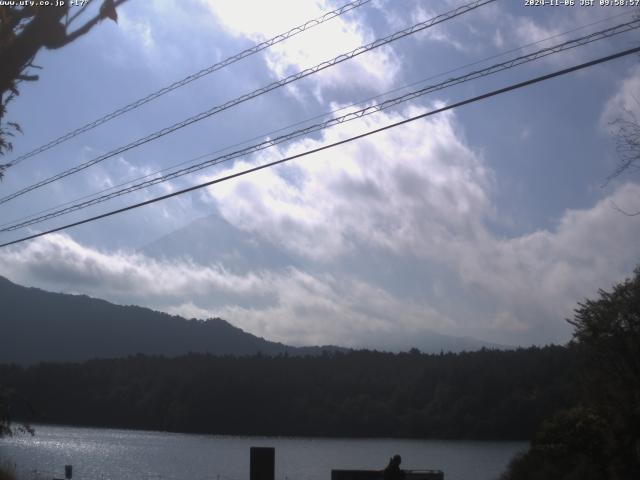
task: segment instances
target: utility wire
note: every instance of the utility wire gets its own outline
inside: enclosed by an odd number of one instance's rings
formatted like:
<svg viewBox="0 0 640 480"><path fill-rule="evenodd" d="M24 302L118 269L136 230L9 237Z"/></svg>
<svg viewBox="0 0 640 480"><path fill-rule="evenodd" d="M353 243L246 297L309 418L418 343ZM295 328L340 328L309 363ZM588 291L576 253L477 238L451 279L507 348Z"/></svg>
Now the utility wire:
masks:
<svg viewBox="0 0 640 480"><path fill-rule="evenodd" d="M635 47L610 55L521 82L514 84L440 108L421 114L345 139L297 154L215 179L174 192L78 221L69 224L0 244L0 248L12 245L101 219L187 193L267 168L322 151L357 140L427 117L505 93L548 80L596 65L639 52L640 47Z"/></svg>
<svg viewBox="0 0 640 480"><path fill-rule="evenodd" d="M484 63L490 60L503 57L511 53L523 50L529 47L541 44L560 37L624 16L628 16L628 12L623 12L615 15L608 16L563 32L498 53L470 63L465 64L443 72L438 73L387 91L320 114L261 134L240 142L235 143L208 153L169 166L122 182L95 192L87 194L57 205L37 211L29 215L0 224L0 228L30 219L63 207L112 191L124 186L164 173L181 166L193 163L206 157L226 151L281 132L310 122L366 103L373 100L377 100L386 96L424 83L428 81Z"/></svg>
<svg viewBox="0 0 640 480"><path fill-rule="evenodd" d="M18 157L6 165L14 166L31 157L48 150L72 138L95 128L168 93L203 77L284 41L316 26L370 2L372 0L356 0L296 27L278 35L217 63L190 75L112 112L105 115L87 124L65 134L43 145Z"/></svg>
<svg viewBox="0 0 640 480"><path fill-rule="evenodd" d="M318 119L323 118L368 102L382 98L393 93L399 92L434 79L484 63L490 60L503 57L511 53L523 50L529 47L541 44L556 38L565 36L571 33L624 16L628 16L628 12L623 12L616 15L609 16L551 36L510 49L474 62L463 65L384 92L336 109L285 126L211 152L172 165L138 177L133 178L112 186L36 212L29 215L0 224L0 228L30 219L52 211L102 194L150 177L164 173L178 167L196 162L211 155L217 154L281 132L291 128L299 126Z"/></svg>
<svg viewBox="0 0 640 480"><path fill-rule="evenodd" d="M317 65L306 69L277 81L247 94L241 96L177 123L88 161L24 188L4 197L0 198L0 205L36 189L81 171L114 156L157 139L178 130L261 95L353 58L361 54L418 32L466 13L487 4L495 2L497 0L476 0L469 3L400 31L394 33L386 37L377 40Z"/></svg>
<svg viewBox="0 0 640 480"><path fill-rule="evenodd" d="M140 183L134 184L122 189L42 215L14 222L8 226L4 225L0 228L0 232L7 232L26 227L107 201L111 199L168 181L203 169L266 149L290 140L381 111L436 91L493 74L561 52L640 28L640 19L636 19L629 22L549 47L479 70L471 72L463 76L452 78L440 83L428 86L359 110L296 130L288 133L205 161Z"/></svg>

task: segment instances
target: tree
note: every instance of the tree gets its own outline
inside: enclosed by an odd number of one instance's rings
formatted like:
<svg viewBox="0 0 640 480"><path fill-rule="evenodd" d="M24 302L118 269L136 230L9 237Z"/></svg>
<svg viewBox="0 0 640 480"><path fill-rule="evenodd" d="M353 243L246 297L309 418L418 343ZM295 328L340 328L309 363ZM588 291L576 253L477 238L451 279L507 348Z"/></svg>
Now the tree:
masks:
<svg viewBox="0 0 640 480"><path fill-rule="evenodd" d="M0 6L0 90L0 156L12 150L10 138L22 131L17 123L5 121L7 106L19 93L19 82L35 81L39 78L33 69L40 69L33 62L37 54L42 48L59 49L81 37L93 29L101 20L108 18L117 21L116 7L128 0L103 0L98 11L80 25L76 24L85 17L89 7L96 2L85 1L72 12L69 1L62 2L58 5L39 6L29 5ZM0 164L0 179L11 164Z"/></svg>
<svg viewBox="0 0 640 480"><path fill-rule="evenodd" d="M514 460L502 480L531 480L540 478L571 479L603 478L620 479L640 478L640 267L636 267L633 277L613 287L611 293L600 289L599 298L580 303L573 318L567 321L575 328L570 346L581 358L580 383L583 390L579 404L567 411L559 413L541 425L529 451Z"/></svg>
<svg viewBox="0 0 640 480"><path fill-rule="evenodd" d="M611 178L619 176L626 172L631 173L640 171L640 126L636 115L631 111L626 110L623 115L612 122L611 125L615 128L614 133L614 137L616 141L616 149L619 160L619 164L611 176Z"/></svg>
<svg viewBox="0 0 640 480"><path fill-rule="evenodd" d="M607 182L622 175L636 173L640 172L640 124L635 113L629 110L625 110L622 115L612 122L611 125L614 129L613 134L616 144L616 151L619 162L613 173L608 177ZM622 209L614 204L616 209L627 216L640 216L640 211L629 212Z"/></svg>
<svg viewBox="0 0 640 480"><path fill-rule="evenodd" d="M72 13L69 0L56 5L41 6L33 5L0 5L0 157L13 149L10 138L21 131L20 125L15 122L5 121L7 106L19 93L19 82L35 81L39 78L32 70L41 68L32 63L41 48L59 49L81 37L93 29L101 20L108 18L117 21L116 7L128 0L103 0L99 9L95 14L78 26L77 24L87 11L92 2L87 0ZM0 385L0 437L14 432L11 422L10 409L12 393ZM0 164L0 180L11 163ZM29 427L22 425L17 430Z"/></svg>
<svg viewBox="0 0 640 480"><path fill-rule="evenodd" d="M609 453L612 463L611 468L625 472L632 478L640 478L640 266L635 269L633 277L615 286L611 292L600 290L598 300L589 300L579 305L573 320L568 321L574 326L573 340L583 359L583 383L585 391L585 401L592 405L607 422L610 429Z"/></svg>
<svg viewBox="0 0 640 480"><path fill-rule="evenodd" d="M13 389L5 388L0 385L0 438L13 435L15 433L29 433L33 435L34 431L28 423L24 422L20 422L16 425L12 423L12 408L18 403L22 404L20 406L29 411L31 411L30 405L19 397Z"/></svg>

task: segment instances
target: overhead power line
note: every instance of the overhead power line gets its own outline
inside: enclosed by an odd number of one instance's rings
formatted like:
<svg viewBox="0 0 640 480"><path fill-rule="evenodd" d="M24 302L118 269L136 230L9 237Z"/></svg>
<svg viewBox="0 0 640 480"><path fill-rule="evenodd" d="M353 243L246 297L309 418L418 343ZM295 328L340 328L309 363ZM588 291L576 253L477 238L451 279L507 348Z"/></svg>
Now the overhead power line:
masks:
<svg viewBox="0 0 640 480"><path fill-rule="evenodd" d="M451 78L443 82L418 89L380 103L347 113L347 114L301 128L274 138L265 140L256 144L218 156L185 168L113 191L109 193L37 216L32 216L0 226L0 232L8 232L34 225L70 213L146 188L234 159L245 156L306 135L378 112L436 91L493 74L555 54L640 28L640 18L618 25L524 55L457 77Z"/></svg>
<svg viewBox="0 0 640 480"><path fill-rule="evenodd" d="M355 0L337 9L326 13L318 17L271 38L215 64L203 69L118 109L61 136L39 147L20 156L9 162L7 166L14 166L25 160L50 149L72 138L95 128L126 113L154 100L168 93L214 72L222 69L239 61L295 36L303 32L370 2L372 0Z"/></svg>
<svg viewBox="0 0 640 480"><path fill-rule="evenodd" d="M100 190L33 213L23 217L0 224L0 229L30 219L41 216L49 212L89 199L97 197L108 192L112 192L125 186L164 173L181 166L193 163L210 156L259 140L270 137L284 131L339 112L351 109L359 105L363 105L370 101L379 99L391 94L399 92L424 83L428 81L478 65L485 63L490 60L500 58L512 53L562 37L574 32L624 16L628 16L628 12L624 12L608 16L554 35L507 50L454 68L390 90L366 98L321 114L287 125L219 149L163 168L122 182Z"/></svg>
<svg viewBox="0 0 640 480"><path fill-rule="evenodd" d="M114 150L17 191L0 199L0 205L48 184L79 172L105 160L152 141L223 111L266 93L306 77L360 55L366 52L452 19L487 4L495 2L497 0L476 0L469 3L400 31L357 48L351 51L282 79L254 91L241 96L160 130Z"/></svg>
<svg viewBox="0 0 640 480"><path fill-rule="evenodd" d="M249 174L257 171L275 166L280 164L357 140L427 117L515 90L603 63L639 52L640 47L635 47L610 55L534 78L505 87L421 114L342 140L274 161L196 185L174 192L78 221L69 224L0 244L0 248L12 245L108 217L200 189Z"/></svg>

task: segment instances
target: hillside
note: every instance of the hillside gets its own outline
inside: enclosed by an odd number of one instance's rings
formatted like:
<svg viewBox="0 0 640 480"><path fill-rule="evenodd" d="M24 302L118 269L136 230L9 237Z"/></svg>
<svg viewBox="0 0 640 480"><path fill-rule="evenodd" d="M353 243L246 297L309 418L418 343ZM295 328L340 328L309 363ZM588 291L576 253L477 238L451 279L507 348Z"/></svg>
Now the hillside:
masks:
<svg viewBox="0 0 640 480"><path fill-rule="evenodd" d="M287 352L292 355L321 353L324 347L292 347L254 336L218 318L205 321L183 318L135 306L122 306L81 295L73 295L47 292L39 289L19 286L0 276L0 304L2 308L0 319L0 364L13 362L24 364L42 362L82 361L95 358L116 358L140 353L150 355L178 356L190 352L209 353L217 355L249 355L261 352L269 355ZM325 347L332 350L336 347Z"/></svg>

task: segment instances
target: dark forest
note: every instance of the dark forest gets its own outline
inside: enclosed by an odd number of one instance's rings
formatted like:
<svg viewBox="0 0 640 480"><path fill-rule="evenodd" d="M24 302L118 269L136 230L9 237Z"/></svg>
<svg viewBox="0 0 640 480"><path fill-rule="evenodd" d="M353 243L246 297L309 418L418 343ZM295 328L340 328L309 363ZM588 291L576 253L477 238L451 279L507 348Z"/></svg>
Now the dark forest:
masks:
<svg viewBox="0 0 640 480"><path fill-rule="evenodd" d="M78 364L41 364L29 367L0 366L2 382L28 400L34 412L27 420L34 422L225 434L329 436L363 436L499 439L529 439L542 419L572 403L576 397L575 374L575 356L568 348L551 346L510 351L485 350L458 354L426 355L415 350L399 354L361 351L301 357L287 356L218 357L200 354L192 354L173 359L140 355L118 360L96 360Z"/></svg>

